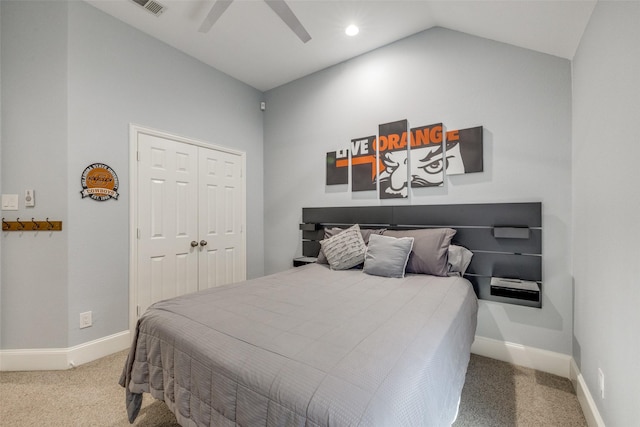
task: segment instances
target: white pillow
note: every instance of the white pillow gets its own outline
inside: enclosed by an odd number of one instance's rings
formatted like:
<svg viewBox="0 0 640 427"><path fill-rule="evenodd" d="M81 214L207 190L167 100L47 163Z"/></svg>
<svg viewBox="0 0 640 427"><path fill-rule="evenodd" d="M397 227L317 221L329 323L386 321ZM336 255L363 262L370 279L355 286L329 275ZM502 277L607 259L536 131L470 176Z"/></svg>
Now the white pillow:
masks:
<svg viewBox="0 0 640 427"><path fill-rule="evenodd" d="M364 273L380 276L398 278L402 278L405 274L405 270L414 242L414 237L403 237L397 238L380 235L371 235L365 256L364 265Z"/></svg>
<svg viewBox="0 0 640 427"><path fill-rule="evenodd" d="M471 261L473 254L471 251L464 247L451 244L448 249L448 259L449 275L458 275L463 276Z"/></svg>
<svg viewBox="0 0 640 427"><path fill-rule="evenodd" d="M362 237L359 226L357 224L327 239L320 241L321 246L332 270L343 270L351 268L360 264L364 261L366 246Z"/></svg>

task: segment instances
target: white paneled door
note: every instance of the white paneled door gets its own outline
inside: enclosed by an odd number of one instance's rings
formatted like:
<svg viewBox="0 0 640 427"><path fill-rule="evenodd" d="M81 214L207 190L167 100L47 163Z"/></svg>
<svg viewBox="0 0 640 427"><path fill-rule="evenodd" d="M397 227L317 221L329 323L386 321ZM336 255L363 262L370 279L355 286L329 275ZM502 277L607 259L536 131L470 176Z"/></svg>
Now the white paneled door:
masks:
<svg viewBox="0 0 640 427"><path fill-rule="evenodd" d="M199 289L213 287L244 280L246 276L245 250L243 230L244 226L244 214L242 157L230 153L201 148L199 154L199 213L198 217L200 246L199 259Z"/></svg>
<svg viewBox="0 0 640 427"><path fill-rule="evenodd" d="M137 204L137 243L135 291L131 293L135 300L137 318L154 302L196 291L246 279L245 243L244 232L245 223L244 176L243 172L244 158L242 154L189 143L180 138L160 134L137 132L134 137L137 141L137 198L131 202Z"/></svg>

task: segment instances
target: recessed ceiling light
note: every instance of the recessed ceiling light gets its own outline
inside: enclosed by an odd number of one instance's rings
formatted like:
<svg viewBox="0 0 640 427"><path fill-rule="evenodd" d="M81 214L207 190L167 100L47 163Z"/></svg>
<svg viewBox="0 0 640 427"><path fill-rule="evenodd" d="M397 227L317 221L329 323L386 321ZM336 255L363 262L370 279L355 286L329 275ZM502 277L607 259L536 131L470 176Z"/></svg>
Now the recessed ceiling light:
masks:
<svg viewBox="0 0 640 427"><path fill-rule="evenodd" d="M346 28L345 33L350 36L354 36L358 34L359 32L359 28L355 25L351 24Z"/></svg>

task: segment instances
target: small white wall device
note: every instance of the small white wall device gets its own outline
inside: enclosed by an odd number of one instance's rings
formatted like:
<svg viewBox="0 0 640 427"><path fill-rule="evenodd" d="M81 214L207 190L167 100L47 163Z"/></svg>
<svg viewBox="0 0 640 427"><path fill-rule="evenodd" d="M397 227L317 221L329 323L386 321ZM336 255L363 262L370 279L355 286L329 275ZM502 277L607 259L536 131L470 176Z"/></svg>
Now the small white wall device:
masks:
<svg viewBox="0 0 640 427"><path fill-rule="evenodd" d="M2 210L18 210L18 194L2 194Z"/></svg>
<svg viewBox="0 0 640 427"><path fill-rule="evenodd" d="M35 193L33 189L28 189L26 190L25 191L25 207L34 207L35 205Z"/></svg>

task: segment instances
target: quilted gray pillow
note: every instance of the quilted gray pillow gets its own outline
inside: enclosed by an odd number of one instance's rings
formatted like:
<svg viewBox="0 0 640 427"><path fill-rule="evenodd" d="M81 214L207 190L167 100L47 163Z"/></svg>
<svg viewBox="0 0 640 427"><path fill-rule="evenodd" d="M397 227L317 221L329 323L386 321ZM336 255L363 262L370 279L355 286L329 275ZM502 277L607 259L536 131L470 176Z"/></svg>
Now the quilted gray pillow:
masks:
<svg viewBox="0 0 640 427"><path fill-rule="evenodd" d="M366 246L362 237L359 226L357 224L327 239L320 241L321 246L332 270L343 270L351 268L360 264L364 261Z"/></svg>
<svg viewBox="0 0 640 427"><path fill-rule="evenodd" d="M405 276L405 268L414 243L414 237L405 237L397 238L380 235L371 235L365 256L363 271L368 274L386 277L401 278Z"/></svg>

